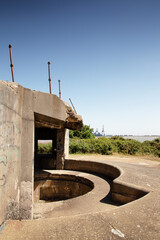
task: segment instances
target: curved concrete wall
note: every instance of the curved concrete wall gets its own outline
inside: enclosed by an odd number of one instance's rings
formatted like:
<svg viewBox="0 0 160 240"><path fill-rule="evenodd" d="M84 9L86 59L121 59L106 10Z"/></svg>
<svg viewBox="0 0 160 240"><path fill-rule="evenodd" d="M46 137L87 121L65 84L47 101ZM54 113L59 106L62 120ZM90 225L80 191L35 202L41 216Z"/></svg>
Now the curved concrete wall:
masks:
<svg viewBox="0 0 160 240"><path fill-rule="evenodd" d="M87 161L81 161L65 159L65 170L71 170L82 171L91 173L95 173L101 175L102 175L112 180L113 180L111 190L112 197L112 201L119 204L125 204L135 200L146 195L149 192L145 190L138 187L132 186L126 183L120 182L117 178L121 175L121 171L117 168L113 166L103 163Z"/></svg>
<svg viewBox="0 0 160 240"><path fill-rule="evenodd" d="M72 170L81 171L103 175L107 177L112 180L118 177L121 173L119 169L113 166L106 164L97 162L85 161L78 161L66 159L65 162L65 170Z"/></svg>

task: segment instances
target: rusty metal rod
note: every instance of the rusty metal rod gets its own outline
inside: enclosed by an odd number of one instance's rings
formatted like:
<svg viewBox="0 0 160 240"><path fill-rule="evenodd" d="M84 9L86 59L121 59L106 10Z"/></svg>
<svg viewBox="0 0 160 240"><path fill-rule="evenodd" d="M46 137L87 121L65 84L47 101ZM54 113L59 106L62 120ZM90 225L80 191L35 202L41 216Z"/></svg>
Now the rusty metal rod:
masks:
<svg viewBox="0 0 160 240"><path fill-rule="evenodd" d="M12 80L14 83L14 76L13 65L12 56L12 52L11 48L12 48L11 44L9 44L10 56L10 63L12 64L10 64L12 76Z"/></svg>
<svg viewBox="0 0 160 240"><path fill-rule="evenodd" d="M61 84L60 86L61 81L59 80L58 79L59 85L59 97L61 100Z"/></svg>
<svg viewBox="0 0 160 240"><path fill-rule="evenodd" d="M49 83L50 95L52 93L51 88L51 82L50 69L50 62L48 62L48 69L49 79Z"/></svg>
<svg viewBox="0 0 160 240"><path fill-rule="evenodd" d="M77 114L76 110L70 98L69 99L74 110L76 114Z"/></svg>

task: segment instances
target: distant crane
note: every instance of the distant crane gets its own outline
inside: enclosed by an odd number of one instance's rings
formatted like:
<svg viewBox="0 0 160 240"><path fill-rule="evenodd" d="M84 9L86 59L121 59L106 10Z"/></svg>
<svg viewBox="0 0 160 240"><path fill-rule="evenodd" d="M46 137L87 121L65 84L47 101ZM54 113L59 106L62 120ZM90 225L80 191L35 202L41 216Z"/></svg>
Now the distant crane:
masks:
<svg viewBox="0 0 160 240"><path fill-rule="evenodd" d="M98 133L98 128L96 128L95 136L96 135L98 135L99 131Z"/></svg>
<svg viewBox="0 0 160 240"><path fill-rule="evenodd" d="M102 136L105 136L104 125L102 127Z"/></svg>
<svg viewBox="0 0 160 240"><path fill-rule="evenodd" d="M102 132L100 132L102 133L98 132L98 128L96 128L96 130L94 134L94 135L98 137L105 136L104 125L102 127Z"/></svg>

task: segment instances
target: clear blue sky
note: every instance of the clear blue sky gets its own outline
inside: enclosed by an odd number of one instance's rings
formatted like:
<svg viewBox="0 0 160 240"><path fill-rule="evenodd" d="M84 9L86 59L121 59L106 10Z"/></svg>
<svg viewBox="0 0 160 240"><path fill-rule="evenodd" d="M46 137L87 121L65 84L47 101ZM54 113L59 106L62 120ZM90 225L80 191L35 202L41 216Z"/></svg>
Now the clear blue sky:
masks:
<svg viewBox="0 0 160 240"><path fill-rule="evenodd" d="M8 45L12 43L12 47L15 81L25 87L40 91L49 92L48 83L48 73L47 62L51 61L51 68L52 90L58 96L58 79L61 80L62 99L68 102L71 97L77 111L83 118L85 123L100 131L104 124L105 134L160 134L160 0L29 0L25 1L15 0L0 0L0 79L6 81L11 81L11 77Z"/></svg>

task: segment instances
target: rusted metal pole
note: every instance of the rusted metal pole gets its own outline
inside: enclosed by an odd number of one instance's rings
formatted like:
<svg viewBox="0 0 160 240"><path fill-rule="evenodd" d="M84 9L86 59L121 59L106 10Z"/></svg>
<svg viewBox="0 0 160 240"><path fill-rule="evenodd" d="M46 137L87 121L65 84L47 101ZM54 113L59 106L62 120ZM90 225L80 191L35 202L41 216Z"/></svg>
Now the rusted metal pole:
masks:
<svg viewBox="0 0 160 240"><path fill-rule="evenodd" d="M11 48L12 48L11 44L9 44L10 56L10 63L12 64L10 64L12 76L12 80L14 83L14 78L13 65L12 56L12 52Z"/></svg>
<svg viewBox="0 0 160 240"><path fill-rule="evenodd" d="M77 114L76 110L70 98L69 99L74 110L76 114Z"/></svg>
<svg viewBox="0 0 160 240"><path fill-rule="evenodd" d="M59 97L61 100L61 87L60 82L62 81L58 80L59 84Z"/></svg>
<svg viewBox="0 0 160 240"><path fill-rule="evenodd" d="M49 79L49 83L50 95L52 93L51 90L51 82L50 69L50 62L48 62L48 69Z"/></svg>

